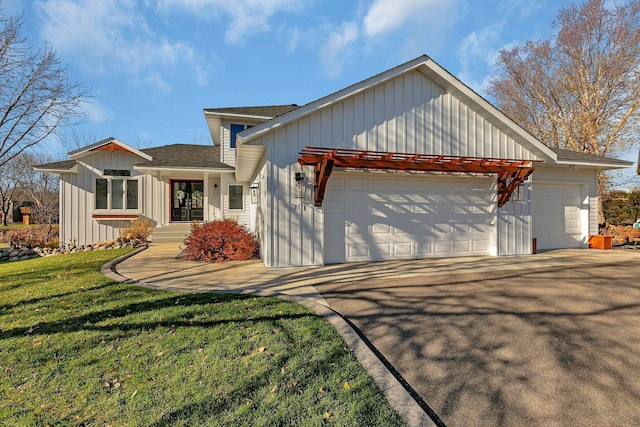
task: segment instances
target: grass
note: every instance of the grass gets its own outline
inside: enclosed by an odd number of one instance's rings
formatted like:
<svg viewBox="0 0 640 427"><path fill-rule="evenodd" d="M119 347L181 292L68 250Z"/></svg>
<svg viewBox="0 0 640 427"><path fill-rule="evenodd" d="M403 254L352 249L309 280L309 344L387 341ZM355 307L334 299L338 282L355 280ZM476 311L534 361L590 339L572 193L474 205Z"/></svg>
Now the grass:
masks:
<svg viewBox="0 0 640 427"><path fill-rule="evenodd" d="M377 387L330 325L314 313L299 305L274 298L231 295L168 293L115 282L99 273L99 266L127 249L73 254L4 264L0 264L0 425L120 426L255 425L331 425L390 426L403 424Z"/></svg>

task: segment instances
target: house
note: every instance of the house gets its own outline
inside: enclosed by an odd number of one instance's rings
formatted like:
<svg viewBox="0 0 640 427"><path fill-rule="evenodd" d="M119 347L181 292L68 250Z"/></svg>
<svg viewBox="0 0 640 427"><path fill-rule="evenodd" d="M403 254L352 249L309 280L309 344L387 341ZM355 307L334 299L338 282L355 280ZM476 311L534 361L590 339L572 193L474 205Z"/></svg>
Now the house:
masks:
<svg viewBox="0 0 640 427"><path fill-rule="evenodd" d="M601 170L632 167L630 162L551 148L543 144L425 55L298 108L294 105L203 110L214 145L175 145L138 150L112 137L70 153L70 160L39 166L39 170L61 174L61 241L90 242L114 237L132 218L147 217L159 228L176 223L231 217L246 225L260 238L262 259L267 267L318 266L331 263L477 255L503 255L530 254L536 249L587 247L589 235L598 233L596 174Z"/></svg>

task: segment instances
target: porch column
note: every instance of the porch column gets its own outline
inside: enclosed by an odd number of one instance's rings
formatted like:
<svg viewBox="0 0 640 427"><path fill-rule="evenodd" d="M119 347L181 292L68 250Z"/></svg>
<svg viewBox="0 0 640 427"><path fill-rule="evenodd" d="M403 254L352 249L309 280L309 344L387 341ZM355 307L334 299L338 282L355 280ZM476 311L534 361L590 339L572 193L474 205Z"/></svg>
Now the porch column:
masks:
<svg viewBox="0 0 640 427"><path fill-rule="evenodd" d="M203 190L204 195L203 204L204 202L203 220L206 222L211 219L210 207L209 200L210 200L209 193L209 174L205 172L203 180L204 192Z"/></svg>

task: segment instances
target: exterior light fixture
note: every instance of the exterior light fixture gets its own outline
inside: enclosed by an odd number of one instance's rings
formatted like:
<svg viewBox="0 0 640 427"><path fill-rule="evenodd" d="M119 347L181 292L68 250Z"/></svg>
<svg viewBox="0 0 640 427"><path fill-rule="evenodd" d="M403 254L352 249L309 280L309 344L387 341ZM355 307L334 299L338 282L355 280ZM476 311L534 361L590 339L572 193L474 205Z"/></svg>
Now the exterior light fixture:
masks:
<svg viewBox="0 0 640 427"><path fill-rule="evenodd" d="M219 190L217 182L215 185L214 183L213 189L213 193L214 195L218 195L219 194Z"/></svg>
<svg viewBox="0 0 640 427"><path fill-rule="evenodd" d="M295 182L295 197L298 198L304 198L305 188L304 182L305 178L305 174L302 172L295 172L294 178Z"/></svg>
<svg viewBox="0 0 640 427"><path fill-rule="evenodd" d="M257 184L255 184L250 187L251 204L256 204L258 203L259 195L259 185Z"/></svg>

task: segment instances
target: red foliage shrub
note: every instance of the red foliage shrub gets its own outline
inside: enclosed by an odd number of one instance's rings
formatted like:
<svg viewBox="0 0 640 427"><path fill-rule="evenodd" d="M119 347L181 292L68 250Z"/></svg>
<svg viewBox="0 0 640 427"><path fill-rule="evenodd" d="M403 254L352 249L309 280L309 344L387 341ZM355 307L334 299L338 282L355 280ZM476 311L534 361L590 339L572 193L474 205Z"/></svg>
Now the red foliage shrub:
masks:
<svg viewBox="0 0 640 427"><path fill-rule="evenodd" d="M39 225L37 226L29 226L19 230L11 231L9 234L9 243L12 248L16 248L25 247L29 248L42 247L55 245L56 248L58 244L58 228L50 228L46 225ZM46 236L48 232L50 236Z"/></svg>
<svg viewBox="0 0 640 427"><path fill-rule="evenodd" d="M606 236L611 236L613 243L618 245L627 244L640 244L640 229L633 228L632 226L610 226L602 232Z"/></svg>
<svg viewBox="0 0 640 427"><path fill-rule="evenodd" d="M207 262L220 262L236 260L240 261L248 260L257 256L259 249L259 244L255 236L234 220L230 219L207 222L201 225L196 223L192 225L191 234L183 241L186 245L186 254L183 259Z"/></svg>

